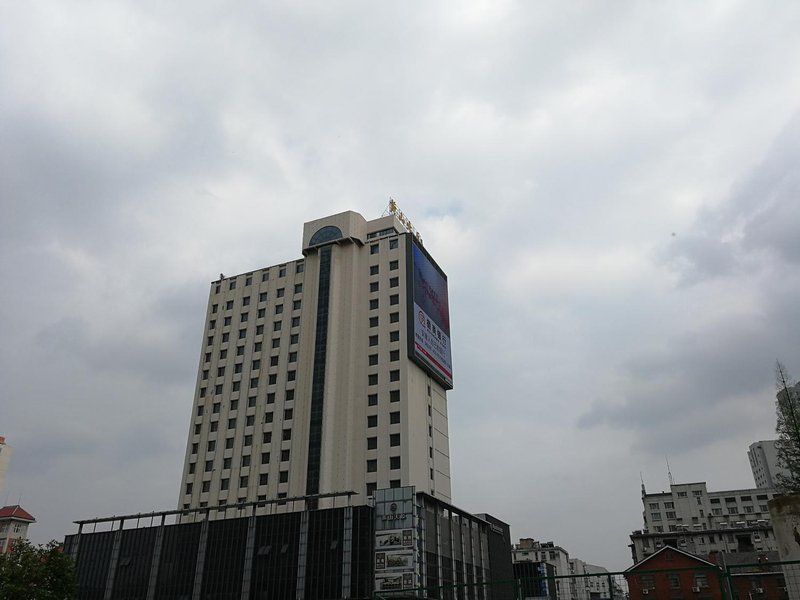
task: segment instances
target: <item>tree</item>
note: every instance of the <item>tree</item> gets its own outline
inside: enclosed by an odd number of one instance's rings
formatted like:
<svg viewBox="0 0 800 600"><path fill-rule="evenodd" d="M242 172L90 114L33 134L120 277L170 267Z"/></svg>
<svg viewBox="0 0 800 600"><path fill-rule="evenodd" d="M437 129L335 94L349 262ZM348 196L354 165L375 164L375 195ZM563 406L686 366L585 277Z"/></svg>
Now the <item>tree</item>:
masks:
<svg viewBox="0 0 800 600"><path fill-rule="evenodd" d="M778 435L776 442L776 450L779 463L786 469L786 473L779 473L776 478L778 487L785 493L800 494L800 396L798 387L793 382L784 365L776 360L776 387L778 391L776 402L777 422L776 431Z"/></svg>
<svg viewBox="0 0 800 600"><path fill-rule="evenodd" d="M15 540L10 553L4 555L0 554L0 600L73 600L77 598L77 585L72 559L63 552L59 542L52 541L46 545L34 546L26 540Z"/></svg>

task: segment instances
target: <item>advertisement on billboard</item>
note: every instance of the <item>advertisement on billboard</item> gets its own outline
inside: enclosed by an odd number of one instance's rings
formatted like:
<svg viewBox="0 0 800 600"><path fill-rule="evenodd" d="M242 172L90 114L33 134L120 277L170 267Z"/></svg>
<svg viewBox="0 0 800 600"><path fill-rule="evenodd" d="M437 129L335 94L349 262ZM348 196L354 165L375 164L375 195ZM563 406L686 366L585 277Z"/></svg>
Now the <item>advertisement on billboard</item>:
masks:
<svg viewBox="0 0 800 600"><path fill-rule="evenodd" d="M409 331L409 356L423 367L447 389L452 389L453 385L447 278L425 251L409 235L408 240L408 255Z"/></svg>

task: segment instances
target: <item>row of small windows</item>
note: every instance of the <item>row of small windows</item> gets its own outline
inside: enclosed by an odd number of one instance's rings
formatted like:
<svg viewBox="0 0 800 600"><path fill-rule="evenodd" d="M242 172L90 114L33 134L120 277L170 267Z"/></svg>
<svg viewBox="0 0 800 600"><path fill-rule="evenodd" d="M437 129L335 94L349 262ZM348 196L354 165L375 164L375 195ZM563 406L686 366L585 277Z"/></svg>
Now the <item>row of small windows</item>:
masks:
<svg viewBox="0 0 800 600"><path fill-rule="evenodd" d="M263 341L257 341L253 343L252 353L257 353L261 352L263 348ZM299 344L299 333L291 333L289 340L290 345ZM272 350L280 347L281 337L272 338L271 345ZM227 358L228 354L228 348L223 348L219 350L219 359L221 360ZM244 346L240 345L236 349L236 356L243 356L245 352ZM208 350L204 357L205 362L210 362L213 354ZM228 341L225 337L223 341Z"/></svg>
<svg viewBox="0 0 800 600"><path fill-rule="evenodd" d="M240 468L246 468L251 466L252 462L252 456L248 454L241 457L240 464ZM270 463L271 452L262 452L260 458L261 465L266 465ZM290 459L290 449L283 449L280 454L280 462L288 462ZM206 460L204 464L204 472L212 472L214 469L214 459ZM222 470L230 470L232 467L232 458L228 457L223 459ZM188 474L195 474L197 463L193 462L189 464Z"/></svg>
<svg viewBox="0 0 800 600"><path fill-rule="evenodd" d="M281 278L286 277L287 269L286 265L280 265L278 268L278 277ZM249 287L253 282L253 273L249 273L245 274L244 285ZM236 289L238 277L232 277L228 283L228 290L232 290ZM295 273L300 274L304 272L304 263L303 261L295 263ZM264 282L268 281L270 272L269 270L264 270L261 277L261 281ZM221 282L217 282L214 292L219 293L221 289Z"/></svg>
<svg viewBox="0 0 800 600"><path fill-rule="evenodd" d="M389 437L389 447L399 447L401 444L401 435L398 433L392 433ZM378 446L378 437L367 437L367 450L377 450Z"/></svg>
<svg viewBox="0 0 800 600"><path fill-rule="evenodd" d="M399 245L398 238L394 238L389 240L389 249L397 249ZM378 243L370 245L370 254L374 255L379 253L379 245Z"/></svg>
<svg viewBox="0 0 800 600"><path fill-rule="evenodd" d="M397 456L392 456L394 457L389 457L389 470L396 470L401 468L401 457ZM368 459L366 462L366 469L367 473L372 473L377 472L378 468L378 463L377 459Z"/></svg>
<svg viewBox="0 0 800 600"><path fill-rule="evenodd" d="M400 380L400 370L391 370L389 373L389 378L390 382L396 382ZM378 385L378 373L368 374L368 385L371 386Z"/></svg>
<svg viewBox="0 0 800 600"><path fill-rule="evenodd" d="M390 331L390 342L398 342L399 340L400 334L398 330ZM370 346L377 346L379 342L379 335L370 335L368 341Z"/></svg>
<svg viewBox="0 0 800 600"><path fill-rule="evenodd" d="M238 478L239 484L239 488L247 488L250 482L250 475L243 475ZM258 486L266 486L269 482L269 477L267 473L258 474ZM220 480L220 491L227 491L230 487L230 478L225 478ZM211 481L201 481L201 493L210 493ZM288 479L289 475L288 471L279 471L279 483L288 483ZM190 495L193 491L193 482L188 482L185 487L185 494Z"/></svg>
<svg viewBox="0 0 800 600"><path fill-rule="evenodd" d="M400 350L391 350L389 354L390 363L391 362L399 361L400 355ZM373 354L368 356L368 364L371 366L377 365L379 362L379 358L378 354Z"/></svg>
<svg viewBox="0 0 800 600"><path fill-rule="evenodd" d="M259 303L265 303L268 299L268 292L264 291L259 293L258 298ZM294 294L297 295L301 294L303 290L303 283L298 283L294 285ZM241 306L245 307L249 306L251 302L251 296L246 296L242 298ZM228 311L234 308L234 300L227 300L224 306L224 310ZM278 288L276 291L276 298L285 298L285 288ZM217 314L219 310L219 303L213 303L211 309L211 314ZM299 309L299 305L295 307Z"/></svg>
<svg viewBox="0 0 800 600"><path fill-rule="evenodd" d="M393 277L389 279L389 284L390 288L394 288L399 286L399 277ZM379 281L370 282L370 292L379 292Z"/></svg>
<svg viewBox="0 0 800 600"><path fill-rule="evenodd" d="M251 371L258 371L261 366L261 359L252 360L251 367ZM279 358L277 355L270 357L269 367L277 367L279 363ZM241 374L243 369L242 363L237 363L233 365L233 374ZM224 377L226 370L226 366L218 366L216 372L216 377ZM287 357L290 364L297 361L297 352L293 351ZM210 373L210 369L204 369L202 372L202 380L208 380ZM290 375L286 378L291 381L294 380L294 375Z"/></svg>
<svg viewBox="0 0 800 600"><path fill-rule="evenodd" d="M399 260L393 260L389 262L389 267L390 271L398 270L399 266ZM371 276L378 275L379 273L379 265L371 265L369 272Z"/></svg>
<svg viewBox="0 0 800 600"><path fill-rule="evenodd" d="M266 431L262 433L262 445L272 444L272 431ZM292 429L283 429L281 433L281 439L283 442L292 440ZM244 435L243 443L243 447L249 447L253 445L253 434ZM216 451L216 440L208 440L206 448L207 453ZM231 450L234 448L234 438L230 437L225 439L225 450ZM196 462L196 456L199 450L199 443L196 442L192 444L191 451L192 457Z"/></svg>
<svg viewBox="0 0 800 600"><path fill-rule="evenodd" d="M369 310L377 310L379 307L379 298L374 298L369 300ZM389 297L389 304L393 306L399 304L399 295L394 294Z"/></svg>
<svg viewBox="0 0 800 600"><path fill-rule="evenodd" d="M249 381L249 390L257 390L260 382L260 377L252 377ZM277 373L272 373L267 376L267 385L277 385ZM296 380L296 370L289 370L286 374L286 379L288 383ZM234 381L231 385L231 391L241 391L241 381ZM214 395L221 395L223 390L223 384L216 384L214 387ZM206 396L208 388L206 387L201 387L199 393L199 398L203 398ZM224 369L222 366L220 369Z"/></svg>
<svg viewBox="0 0 800 600"><path fill-rule="evenodd" d="M369 318L369 325L371 328L378 327L379 323L379 316L374 316ZM390 319L390 323L399 323L399 312L393 312L389 314Z"/></svg>
<svg viewBox="0 0 800 600"><path fill-rule="evenodd" d="M378 415L367 415L367 428L374 428L378 426ZM389 413L390 424L400 424L400 411L394 411Z"/></svg>
<svg viewBox="0 0 800 600"><path fill-rule="evenodd" d="M282 330L283 321L279 320L273 322L272 332L277 332ZM300 326L300 316L291 317L290 325L293 329ZM238 330L238 339L242 340L247 337L247 329L243 328ZM264 335L264 325L262 324L255 327L255 335ZM230 341L230 332L226 332L222 334L221 342L225 343ZM212 346L214 342L215 336L210 334L207 338L207 346Z"/></svg>
<svg viewBox="0 0 800 600"><path fill-rule="evenodd" d="M389 395L389 399L391 403L400 401L400 390L390 390ZM373 393L368 395L368 406L374 406L378 405L378 393Z"/></svg>
<svg viewBox="0 0 800 600"><path fill-rule="evenodd" d="M284 304L277 304L274 308L274 315L282 315L284 311ZM250 314L249 312L241 312L239 318L239 322L242 323L248 322ZM259 308L256 312L256 319L266 318L266 308ZM222 324L224 326L232 326L232 316L224 316ZM294 300L292 306L292 310L299 310L301 307L301 300ZM212 318L209 322L209 331L215 329L217 325L217 320Z"/></svg>

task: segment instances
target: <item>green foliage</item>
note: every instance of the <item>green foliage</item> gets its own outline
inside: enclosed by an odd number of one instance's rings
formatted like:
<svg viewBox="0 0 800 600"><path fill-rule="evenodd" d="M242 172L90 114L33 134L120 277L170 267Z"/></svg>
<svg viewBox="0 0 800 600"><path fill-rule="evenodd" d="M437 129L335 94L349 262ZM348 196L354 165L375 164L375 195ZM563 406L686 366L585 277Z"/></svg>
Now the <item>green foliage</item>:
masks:
<svg viewBox="0 0 800 600"><path fill-rule="evenodd" d="M11 552L0 556L0 600L73 600L77 598L77 586L73 563L70 557L63 553L59 543L54 540L44 546L34 546L26 540L19 540L14 542Z"/></svg>
<svg viewBox="0 0 800 600"><path fill-rule="evenodd" d="M788 494L800 494L800 395L782 363L776 362L776 387L778 391L776 403L777 421L776 431L778 435L776 442L776 450L779 463L788 470L786 474L781 473L777 474L777 484L780 490Z"/></svg>

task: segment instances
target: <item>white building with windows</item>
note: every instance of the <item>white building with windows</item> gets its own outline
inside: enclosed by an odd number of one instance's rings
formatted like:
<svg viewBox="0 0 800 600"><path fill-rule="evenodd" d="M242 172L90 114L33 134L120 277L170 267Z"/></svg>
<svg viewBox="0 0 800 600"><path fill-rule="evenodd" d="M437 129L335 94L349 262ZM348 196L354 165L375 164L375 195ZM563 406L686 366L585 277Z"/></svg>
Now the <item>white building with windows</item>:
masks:
<svg viewBox="0 0 800 600"><path fill-rule="evenodd" d="M698 556L708 556L710 552L751 552L777 550L767 503L777 494L773 488L758 488L709 492L705 482L670 485L670 492L648 493L642 485L643 516L644 528L633 532L630 537L633 562L637 563L666 546L671 546Z"/></svg>
<svg viewBox="0 0 800 600"><path fill-rule="evenodd" d="M302 257L232 276L223 276L211 282L178 506L192 508L351 491L353 504L364 504L377 488L410 486L447 502L451 500L447 392L452 386L450 334L446 276L399 213L369 221L352 211L308 222L303 226ZM308 500L306 508L326 507L328 499ZM295 503L286 510L303 509Z"/></svg>
<svg viewBox="0 0 800 600"><path fill-rule="evenodd" d="M776 447L776 440L762 440L749 445L748 456L756 487L761 488L777 488L777 476L780 474L788 474L786 470L779 462Z"/></svg>

